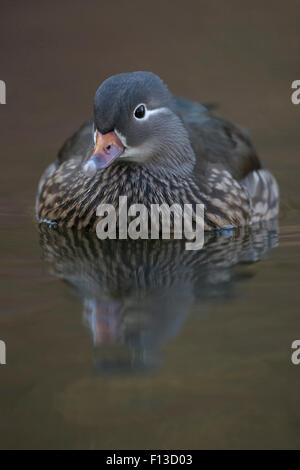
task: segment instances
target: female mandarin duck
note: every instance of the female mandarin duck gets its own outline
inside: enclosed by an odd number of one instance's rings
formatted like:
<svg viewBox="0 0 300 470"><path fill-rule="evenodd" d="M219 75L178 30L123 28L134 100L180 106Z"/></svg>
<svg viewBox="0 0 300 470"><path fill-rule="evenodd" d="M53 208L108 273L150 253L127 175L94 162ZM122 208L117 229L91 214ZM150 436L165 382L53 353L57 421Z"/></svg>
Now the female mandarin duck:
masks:
<svg viewBox="0 0 300 470"><path fill-rule="evenodd" d="M242 129L214 115L204 106L173 97L159 77L149 72L136 72L116 75L105 80L96 92L94 103L94 119L84 123L77 133L67 140L54 163L47 168L40 181L36 206L38 219L71 227L94 229L97 223L96 208L101 203L110 203L118 207L119 196L128 196L128 204L143 203L148 209L150 204L197 203L204 204L205 230L211 230L229 226L238 227L273 218L278 214L279 192L275 178L260 162L246 132Z"/></svg>

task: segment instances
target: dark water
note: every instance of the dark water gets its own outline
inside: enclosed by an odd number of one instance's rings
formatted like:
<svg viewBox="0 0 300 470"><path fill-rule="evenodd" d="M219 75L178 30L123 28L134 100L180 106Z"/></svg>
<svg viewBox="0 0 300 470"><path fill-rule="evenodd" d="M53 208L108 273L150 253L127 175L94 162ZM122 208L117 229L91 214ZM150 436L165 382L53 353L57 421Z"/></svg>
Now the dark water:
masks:
<svg viewBox="0 0 300 470"><path fill-rule="evenodd" d="M0 105L1 197L1 288L0 338L7 344L7 365L0 365L0 448L159 448L300 448L300 367L291 364L291 342L300 338L299 241L300 228L299 179L299 131L300 107L290 104L291 82L300 78L299 53L299 2L252 2L247 8L239 2L190 2L189 9L180 2L129 2L115 2L109 6L104 2L18 3L3 1L0 8L0 78L7 84L7 105ZM260 156L277 177L281 190L281 210L279 222L234 232L227 237L211 235L200 252L187 252L180 241L124 242L100 242L92 235L54 230L36 224L33 213L35 191L40 174L53 159L61 143L91 112L93 94L101 80L114 73L137 69L152 70L162 76L173 91L193 99L220 103L220 113L250 128Z"/></svg>

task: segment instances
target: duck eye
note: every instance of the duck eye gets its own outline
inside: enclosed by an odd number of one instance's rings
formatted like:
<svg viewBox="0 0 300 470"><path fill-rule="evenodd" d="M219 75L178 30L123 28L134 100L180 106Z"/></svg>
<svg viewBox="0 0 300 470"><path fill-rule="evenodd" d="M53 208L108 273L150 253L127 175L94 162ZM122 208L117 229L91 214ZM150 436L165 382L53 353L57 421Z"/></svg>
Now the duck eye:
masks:
<svg viewBox="0 0 300 470"><path fill-rule="evenodd" d="M134 112L134 116L138 119L142 119L145 115L146 110L144 105L142 104L137 106Z"/></svg>

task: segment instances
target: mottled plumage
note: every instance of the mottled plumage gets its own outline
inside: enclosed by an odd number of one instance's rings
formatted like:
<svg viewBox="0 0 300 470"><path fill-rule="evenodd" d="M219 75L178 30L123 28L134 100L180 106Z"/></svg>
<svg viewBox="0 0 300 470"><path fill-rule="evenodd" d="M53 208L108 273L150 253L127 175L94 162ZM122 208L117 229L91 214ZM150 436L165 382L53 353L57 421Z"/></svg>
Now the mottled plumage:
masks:
<svg viewBox="0 0 300 470"><path fill-rule="evenodd" d="M276 181L269 171L262 167L246 131L214 115L204 106L174 97L168 91L164 84L153 74L140 72L135 74L124 74L111 78L100 87L96 94L94 119L86 122L63 146L56 161L46 171L40 181L36 207L39 220L45 220L69 227L95 229L97 221L96 210L99 203L111 203L117 207L119 196L128 196L128 203L143 203L148 209L152 203L183 204L203 203L205 207L205 230L231 225L235 227L251 224L263 219L269 219L277 216L279 195ZM94 129L105 134L114 131L127 141L129 158L120 157L107 167L89 176L84 170L84 165L94 151ZM152 115L142 127L131 118L134 107L140 103L145 103L150 110L162 109L160 115ZM140 148L141 160L136 156ZM143 157L144 148L149 154Z"/></svg>

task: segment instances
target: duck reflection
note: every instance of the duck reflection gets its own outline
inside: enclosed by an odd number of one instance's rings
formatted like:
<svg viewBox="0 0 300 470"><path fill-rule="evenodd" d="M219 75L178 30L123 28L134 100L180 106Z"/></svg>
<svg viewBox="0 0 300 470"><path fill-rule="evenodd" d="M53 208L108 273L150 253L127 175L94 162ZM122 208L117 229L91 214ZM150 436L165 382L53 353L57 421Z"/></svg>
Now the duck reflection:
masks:
<svg viewBox="0 0 300 470"><path fill-rule="evenodd" d="M198 251L186 251L184 240L99 240L95 234L78 231L57 229L42 223L39 228L41 245L44 259L50 263L51 273L65 281L74 288L83 306L83 314L84 322L90 330L95 347L96 367L103 373L119 373L140 372L150 370L159 364L159 351L164 344L178 333L186 320L191 306L196 303L202 314L207 307L207 300L225 299L234 295L233 285L244 277L232 268L240 263L252 263L259 260L270 249L278 244L278 233L277 220L253 227L248 227L232 231L207 233L203 249Z"/></svg>

